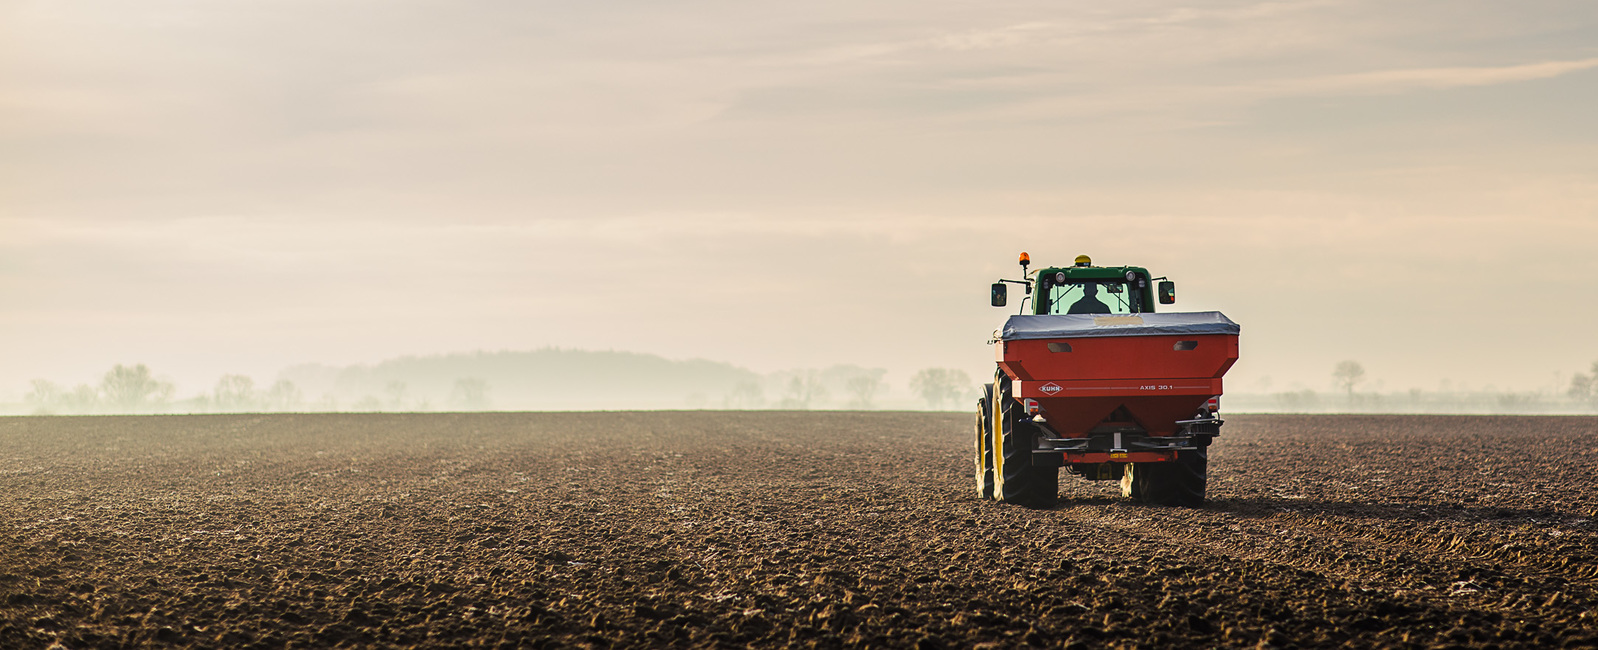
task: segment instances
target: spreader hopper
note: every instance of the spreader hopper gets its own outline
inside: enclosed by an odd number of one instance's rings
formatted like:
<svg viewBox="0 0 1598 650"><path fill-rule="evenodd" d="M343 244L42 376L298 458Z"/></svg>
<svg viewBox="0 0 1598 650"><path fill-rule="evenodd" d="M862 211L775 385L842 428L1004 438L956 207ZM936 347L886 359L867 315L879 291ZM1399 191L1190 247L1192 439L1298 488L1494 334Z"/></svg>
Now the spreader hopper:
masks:
<svg viewBox="0 0 1598 650"><path fill-rule="evenodd" d="M1239 326L1218 312L1150 313L1124 315L1062 314L1010 316L994 346L999 367L1012 381L1012 395L1022 400L1035 400L1035 407L1054 431L1063 437L1085 436L1097 429L1138 428L1154 436L1177 435L1182 421L1191 419L1210 398L1222 395L1222 377L1238 358Z"/></svg>

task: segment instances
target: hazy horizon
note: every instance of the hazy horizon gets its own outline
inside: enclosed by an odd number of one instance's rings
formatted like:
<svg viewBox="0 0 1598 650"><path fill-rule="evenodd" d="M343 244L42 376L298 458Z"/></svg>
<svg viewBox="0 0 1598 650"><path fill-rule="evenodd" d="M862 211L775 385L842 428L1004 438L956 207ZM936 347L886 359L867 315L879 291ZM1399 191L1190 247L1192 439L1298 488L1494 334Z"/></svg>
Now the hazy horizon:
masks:
<svg viewBox="0 0 1598 650"><path fill-rule="evenodd" d="M1084 252L1102 265L1138 264L1178 282L1180 311L1220 310L1242 325L1242 358L1227 377L1228 392L1329 391L1336 362L1358 360L1373 391L1457 388L1555 392L1598 357L1598 198L1598 5L1578 2L1217 2L1068 7L1042 2L788 5L693 2L575 5L401 2L0 2L0 401L19 401L32 379L94 384L114 364L146 364L185 394L206 391L227 373L268 381L293 364L367 365L402 356L555 347L713 360L764 373L847 364L883 369L900 384L923 367L959 368L977 380L993 372L988 336L1013 310L987 306L987 283L1017 274L1016 253L1059 265Z"/></svg>
<svg viewBox="0 0 1598 650"><path fill-rule="evenodd" d="M700 359L678 360L631 352L545 348L527 351L503 351L396 357L374 364L343 366L304 364L287 367L266 380L237 374L224 375L212 386L181 387L146 366L116 366L99 381L73 384L40 379L20 402L0 399L0 415L67 415L257 413L687 410L968 410L986 377L974 377L957 368L926 368L909 377L891 375L886 369L839 364L821 368L792 368L761 374L733 364ZM1227 413L1377 413L1461 415L1583 415L1598 412L1598 397L1589 389L1598 369L1595 362L1579 396L1562 386L1526 391L1448 383L1436 389L1393 390L1359 375L1360 364L1339 363L1344 380L1329 388L1268 391L1228 388L1221 409Z"/></svg>

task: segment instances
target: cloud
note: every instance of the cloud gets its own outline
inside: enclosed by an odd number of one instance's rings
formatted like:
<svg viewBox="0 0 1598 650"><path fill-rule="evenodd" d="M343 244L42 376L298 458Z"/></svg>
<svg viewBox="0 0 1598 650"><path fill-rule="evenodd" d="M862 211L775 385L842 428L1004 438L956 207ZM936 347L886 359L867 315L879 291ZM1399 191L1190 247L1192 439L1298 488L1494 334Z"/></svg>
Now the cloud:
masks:
<svg viewBox="0 0 1598 650"><path fill-rule="evenodd" d="M1464 67L1444 67L1397 69L1324 76L1263 85L1267 92L1286 94L1340 94L1401 92L1420 89L1440 89L1477 86L1486 86L1551 78L1598 67L1598 57L1575 60L1560 60L1512 65Z"/></svg>
<svg viewBox="0 0 1598 650"><path fill-rule="evenodd" d="M945 111L936 118L967 123L1011 121L1045 121L1088 120L1165 131L1233 123L1237 111L1264 102L1283 98L1321 96L1373 96L1491 86L1555 78L1598 68L1598 57L1506 65L1399 68L1284 78L1244 77L1206 82L1160 77L1141 82L1113 83L1103 79L1083 78L1067 70L1052 68L995 68L990 75L954 76L938 80L933 86L949 92L984 92L1006 100L957 104L965 110Z"/></svg>
<svg viewBox="0 0 1598 650"><path fill-rule="evenodd" d="M1043 22L1030 22L996 29L968 31L942 35L930 41L933 48L960 51L994 49L1012 47L1034 40L1053 26L1049 23Z"/></svg>

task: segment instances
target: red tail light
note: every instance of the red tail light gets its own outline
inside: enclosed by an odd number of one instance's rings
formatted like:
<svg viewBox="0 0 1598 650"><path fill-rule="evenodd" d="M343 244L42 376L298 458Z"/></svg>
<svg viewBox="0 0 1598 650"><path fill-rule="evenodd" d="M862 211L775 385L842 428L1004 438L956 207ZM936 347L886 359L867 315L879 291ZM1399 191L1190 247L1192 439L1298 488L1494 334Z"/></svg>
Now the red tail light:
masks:
<svg viewBox="0 0 1598 650"><path fill-rule="evenodd" d="M1219 412L1220 396L1213 396L1205 404L1204 408L1213 414Z"/></svg>

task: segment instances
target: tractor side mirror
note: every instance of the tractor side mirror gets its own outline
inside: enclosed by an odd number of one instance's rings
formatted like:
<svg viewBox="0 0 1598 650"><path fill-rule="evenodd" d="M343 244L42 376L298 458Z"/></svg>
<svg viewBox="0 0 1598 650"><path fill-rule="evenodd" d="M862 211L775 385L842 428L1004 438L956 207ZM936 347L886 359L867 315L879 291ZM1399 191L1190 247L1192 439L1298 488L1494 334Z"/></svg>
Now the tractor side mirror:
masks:
<svg viewBox="0 0 1598 650"><path fill-rule="evenodd" d="M1007 305L1007 285L1001 281L1000 283L994 283L991 288L991 305L997 307L1002 307Z"/></svg>
<svg viewBox="0 0 1598 650"><path fill-rule="evenodd" d="M1161 281L1158 285L1158 303L1167 305L1174 304L1176 299L1174 282L1170 281Z"/></svg>

